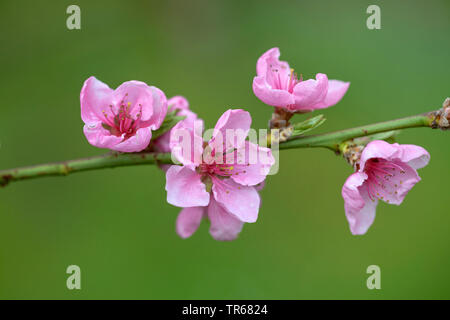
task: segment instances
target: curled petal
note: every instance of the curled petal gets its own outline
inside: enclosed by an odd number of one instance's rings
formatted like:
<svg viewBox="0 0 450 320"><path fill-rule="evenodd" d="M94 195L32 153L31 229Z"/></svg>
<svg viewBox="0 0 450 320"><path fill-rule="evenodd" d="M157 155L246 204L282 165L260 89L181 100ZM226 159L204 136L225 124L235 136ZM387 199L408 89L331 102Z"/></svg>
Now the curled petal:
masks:
<svg viewBox="0 0 450 320"><path fill-rule="evenodd" d="M271 106L280 107L284 107L295 104L295 98L293 94L286 90L276 89L272 88L272 86L266 81L265 77L258 76L253 79L253 89L255 96L261 100L264 103Z"/></svg>
<svg viewBox="0 0 450 320"><path fill-rule="evenodd" d="M429 153L422 147L414 145L399 145L398 143L390 144L382 140L376 140L369 143L364 149L361 155L360 165L363 170L365 164L369 159L376 158L381 158L390 161L395 161L397 160L406 163L414 169L419 169L427 165L430 159Z"/></svg>
<svg viewBox="0 0 450 320"><path fill-rule="evenodd" d="M313 108L314 110L326 108L333 106L339 102L343 97L349 88L350 82L346 82L338 80L329 80L328 83L328 90L326 95L323 101L316 104Z"/></svg>
<svg viewBox="0 0 450 320"><path fill-rule="evenodd" d="M328 90L328 77L324 74L318 73L316 76L316 80L312 79L306 80L299 83L294 87L293 93L295 97L295 105L289 107L294 111L311 111L317 108L315 107L324 100L327 94Z"/></svg>
<svg viewBox="0 0 450 320"><path fill-rule="evenodd" d="M210 221L210 228L209 232L214 239L221 241L227 241L234 240L238 235L241 231L244 223L231 214L222 206L218 202L213 199L212 198L208 207L208 217Z"/></svg>
<svg viewBox="0 0 450 320"><path fill-rule="evenodd" d="M346 210L346 216L349 223L350 228L352 235L361 235L365 234L373 223L376 215L376 208L378 203L378 199L370 200L365 192L363 193L364 205L359 211Z"/></svg>
<svg viewBox="0 0 450 320"><path fill-rule="evenodd" d="M167 201L171 204L180 207L188 207L207 206L210 199L210 194L206 191L206 187L201 180L201 176L193 170L184 166L173 165L166 171L166 181Z"/></svg>
<svg viewBox="0 0 450 320"><path fill-rule="evenodd" d="M377 199L370 200L364 185L365 179L367 179L367 174L360 172L356 172L347 179L342 189L342 195L344 199L344 204L346 216L349 223L350 229L352 234L357 235L365 234L374 221L375 217L376 208L378 201Z"/></svg>
<svg viewBox="0 0 450 320"><path fill-rule="evenodd" d="M423 148L419 146L406 144L401 144L403 145L399 145L399 159L403 162L405 162L414 169L419 169L425 167L428 163L430 159L430 154Z"/></svg>
<svg viewBox="0 0 450 320"><path fill-rule="evenodd" d="M361 155L360 164L361 170L363 170L367 161L373 158L381 158L386 160L391 161L398 159L398 155L399 145L395 143L396 144L390 144L382 140L376 140L367 144L363 151Z"/></svg>
<svg viewBox="0 0 450 320"><path fill-rule="evenodd" d="M258 77L259 76L265 76L268 68L268 64L267 61L278 61L280 56L280 53L279 48L275 47L267 51L258 59L256 69Z"/></svg>
<svg viewBox="0 0 450 320"><path fill-rule="evenodd" d="M191 236L198 228L201 222L203 215L205 211L205 207L189 207L181 210L177 218L176 225L176 230L178 234L181 238L187 238Z"/></svg>

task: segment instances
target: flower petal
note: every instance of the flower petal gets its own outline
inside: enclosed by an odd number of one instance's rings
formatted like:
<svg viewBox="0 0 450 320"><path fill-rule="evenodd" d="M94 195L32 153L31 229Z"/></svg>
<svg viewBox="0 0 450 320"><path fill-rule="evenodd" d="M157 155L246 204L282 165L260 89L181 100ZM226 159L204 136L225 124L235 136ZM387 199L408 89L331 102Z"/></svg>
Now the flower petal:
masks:
<svg viewBox="0 0 450 320"><path fill-rule="evenodd" d="M405 162L414 169L419 169L425 167L428 163L430 159L430 154L423 148L419 146L406 144L401 144L403 145L399 145L400 154L399 155L399 159L403 162Z"/></svg>
<svg viewBox="0 0 450 320"><path fill-rule="evenodd" d="M114 150L115 146L120 143L124 139L120 136L111 135L109 131L104 128L103 127L101 122L86 124L83 129L85 135L89 143L95 147L109 149Z"/></svg>
<svg viewBox="0 0 450 320"><path fill-rule="evenodd" d="M189 108L189 104L186 98L182 96L175 96L171 98L170 98L167 103L169 112L170 111L179 110L188 110Z"/></svg>
<svg viewBox="0 0 450 320"><path fill-rule="evenodd" d="M167 112L167 99L164 93L159 89L153 86L150 87L152 94L153 98L152 102L153 110L153 114L149 121L150 123L150 128L153 130L159 129L164 120L166 116Z"/></svg>
<svg viewBox="0 0 450 320"><path fill-rule="evenodd" d="M260 205L260 198L258 193L253 186L243 186L238 184L231 179L224 179L214 178L212 190L215 198L226 210L235 216L241 221L251 223L256 222Z"/></svg>
<svg viewBox="0 0 450 320"><path fill-rule="evenodd" d="M152 135L152 130L148 127L146 128L142 128L138 129L134 135L118 144L110 149L122 152L139 152L145 149L149 145Z"/></svg>
<svg viewBox="0 0 450 320"><path fill-rule="evenodd" d="M399 145L395 143L396 144L390 144L382 140L375 140L367 144L363 151L361 155L360 162L360 170L363 170L367 161L373 158L381 158L386 160L391 161L398 159L398 155Z"/></svg>
<svg viewBox="0 0 450 320"><path fill-rule="evenodd" d="M218 202L212 198L208 207L208 217L211 223L209 232L214 239L221 241L227 241L234 240L238 235L241 231L244 223L235 217L231 214L227 212L225 208L221 206Z"/></svg>
<svg viewBox="0 0 450 320"><path fill-rule="evenodd" d="M328 90L326 95L323 101L316 104L313 108L314 110L326 108L333 106L339 102L343 97L349 88L350 82L346 82L338 80L329 80L328 83Z"/></svg>
<svg viewBox="0 0 450 320"><path fill-rule="evenodd" d="M202 135L203 127L203 120L199 119L186 121L187 119L176 124L174 128L170 131L170 141L169 146L172 153L172 156L184 165L193 166L197 166L201 163L203 154L203 139Z"/></svg>
<svg viewBox="0 0 450 320"><path fill-rule="evenodd" d="M162 135L155 140L153 142L154 147L157 152L161 152L166 153L171 151L170 144L170 139L173 128L172 129ZM177 128L180 128L181 126L186 127L194 127L194 121L197 120L197 115L193 112L187 109L183 109L179 111L178 110L177 116L185 116L186 118L185 119L180 121L179 123L180 123Z"/></svg>
<svg viewBox="0 0 450 320"><path fill-rule="evenodd" d="M268 60L271 61L278 61L278 63L282 63L284 65L289 69L289 64L288 66L287 62L283 62L279 61L280 53L279 48L275 47L267 51L258 59L256 67L257 75L260 76L265 76L268 68Z"/></svg>
<svg viewBox="0 0 450 320"><path fill-rule="evenodd" d="M245 133L245 137L246 137L250 128L252 120L249 112L245 111L241 109L229 109L219 118L215 126L213 135L212 140L214 139L216 135L220 132L222 135L222 141L225 141L226 135L226 130L241 130Z"/></svg>
<svg viewBox="0 0 450 320"><path fill-rule="evenodd" d="M285 107L291 105L295 103L295 99L294 95L290 93L286 90L275 89L266 81L265 77L258 76L253 79L253 86L252 86L255 96L259 99L264 103L271 106L280 107Z"/></svg>
<svg viewBox="0 0 450 320"><path fill-rule="evenodd" d="M328 77L324 74L318 73L316 76L316 80L312 79L306 80L299 83L294 87L293 93L295 97L295 105L289 107L294 111L311 111L316 109L316 105L324 100L327 94L328 90Z"/></svg>
<svg viewBox="0 0 450 320"><path fill-rule="evenodd" d="M244 148L238 149L234 154L234 169L230 171L232 180L242 185L251 186L256 185L264 181L275 161L270 149L261 147L246 140ZM226 164L229 163L227 158Z"/></svg>
<svg viewBox="0 0 450 320"><path fill-rule="evenodd" d="M360 162L361 168L364 168L366 161L373 158L381 158L390 161L394 161L398 160L406 163L414 169L419 169L427 165L430 159L429 153L422 147L414 145L401 145L397 143L391 144L382 140L375 140L366 145L362 153Z"/></svg>
<svg viewBox="0 0 450 320"><path fill-rule="evenodd" d="M413 188L413 186L421 180L417 173L418 172L406 163L397 160L395 161L386 162L384 167L380 163L379 169L372 169L379 172L371 173L377 175L377 183L371 186L372 192L374 192L379 199L387 203L400 205L409 191ZM388 174L384 174L383 172L388 172Z"/></svg>
<svg viewBox="0 0 450 320"><path fill-rule="evenodd" d="M205 211L205 207L189 207L181 210L177 218L176 223L176 230L178 235L182 238L187 238L191 236L198 228L201 222L203 215Z"/></svg>
<svg viewBox="0 0 450 320"><path fill-rule="evenodd" d="M114 91L113 97L112 104L114 108L115 114L119 114L119 109L121 105L128 105L130 102L130 115L134 118L141 113L141 120L145 121L149 120L152 116L154 112L152 107L153 105L153 97L152 92L149 86L145 83L140 81L127 81L123 83L118 87Z"/></svg>
<svg viewBox="0 0 450 320"><path fill-rule="evenodd" d="M366 173L356 172L347 179L342 189L342 195L345 202L344 204L346 216L350 227L351 233L355 235L361 235L366 233L368 229L372 224L375 218L375 213L378 200L374 198L374 201L370 200L364 185L364 182L367 177Z"/></svg>
<svg viewBox="0 0 450 320"><path fill-rule="evenodd" d="M365 234L373 223L375 219L376 213L376 208L378 203L378 199L371 200L368 198L367 193L362 190L362 196L364 200L364 206L358 211L346 210L346 216L349 223L350 228L352 235L361 235Z"/></svg>
<svg viewBox="0 0 450 320"><path fill-rule="evenodd" d="M171 204L180 207L186 207L207 206L210 200L210 196L201 180L201 176L196 172L187 167L174 165L166 171L166 181L167 201Z"/></svg>
<svg viewBox="0 0 450 320"><path fill-rule="evenodd" d="M109 105L112 98L113 90L109 88L106 84L91 76L84 83L80 96L81 111L81 115L83 122L87 124L91 124L99 121L103 118L102 111L109 110Z"/></svg>

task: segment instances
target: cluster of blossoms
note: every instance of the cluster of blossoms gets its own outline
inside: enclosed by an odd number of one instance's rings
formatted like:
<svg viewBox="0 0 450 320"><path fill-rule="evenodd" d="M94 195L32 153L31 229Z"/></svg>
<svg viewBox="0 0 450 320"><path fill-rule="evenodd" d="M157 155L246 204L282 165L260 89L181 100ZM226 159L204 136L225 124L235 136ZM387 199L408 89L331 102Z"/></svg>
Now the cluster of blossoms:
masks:
<svg viewBox="0 0 450 320"><path fill-rule="evenodd" d="M166 173L167 202L182 209L176 221L176 232L183 238L190 237L198 228L203 218L210 221L210 233L214 239L224 241L235 239L242 230L244 223L254 223L257 219L261 202L259 193L275 161L270 149L257 145L247 139L251 124L251 115L242 109L228 109L217 121L210 139L203 139L203 121L189 109L189 102L179 95L168 100L162 90L139 81L127 81L114 90L92 76L85 81L80 97L82 119L85 123L84 134L91 145L120 152L150 152L171 153L175 165L160 165ZM420 180L416 170L428 164L429 155L423 148L411 145L390 144L381 140L376 140L360 148L354 160L355 171L344 184L342 194L345 201L345 210L352 234L364 234L373 222L378 200L400 205L408 191ZM275 107L274 115L288 121L295 113L304 113L333 106L342 99L349 87L349 82L328 79L327 75L318 72L315 79L303 80L302 76L298 77L286 62L279 60L280 53L278 47L265 52L257 61L256 76L253 81L253 93L265 104ZM152 132L159 129L169 113L184 117L172 129L152 140Z"/></svg>

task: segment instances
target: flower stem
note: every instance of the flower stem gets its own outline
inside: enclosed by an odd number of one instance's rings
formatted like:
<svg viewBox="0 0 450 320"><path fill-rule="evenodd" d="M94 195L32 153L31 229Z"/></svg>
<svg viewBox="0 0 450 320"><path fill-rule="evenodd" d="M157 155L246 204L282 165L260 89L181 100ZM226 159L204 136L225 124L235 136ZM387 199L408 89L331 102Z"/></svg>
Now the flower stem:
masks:
<svg viewBox="0 0 450 320"><path fill-rule="evenodd" d="M93 157L67 161L6 170L0 171L0 186L5 186L10 182L49 176L64 176L72 173L107 168L113 168L123 166L127 166L151 164L172 164L170 153L153 153L149 152L137 153L126 153L120 154L115 152ZM377 133L400 129L418 127L433 127L433 123L436 119L436 112L431 112L423 114L369 125L360 127L316 135L297 137L287 141L280 143L279 148L284 149L318 147L324 147L339 153L339 144L345 141L352 139Z"/></svg>

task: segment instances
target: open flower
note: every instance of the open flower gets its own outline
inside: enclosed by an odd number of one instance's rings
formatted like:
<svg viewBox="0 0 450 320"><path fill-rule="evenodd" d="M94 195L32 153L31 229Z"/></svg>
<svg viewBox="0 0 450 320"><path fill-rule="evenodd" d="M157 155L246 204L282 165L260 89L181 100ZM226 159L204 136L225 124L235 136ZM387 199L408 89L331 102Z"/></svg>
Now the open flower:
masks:
<svg viewBox="0 0 450 320"><path fill-rule="evenodd" d="M186 118L180 121L182 126L193 127L194 122L197 118L197 115L189 109L189 104L186 98L179 96L175 96L171 98L167 101L168 108L168 112L172 112L176 110L176 115L185 117ZM168 131L153 141L155 151L165 153L170 152L170 140L171 130Z"/></svg>
<svg viewBox="0 0 450 320"><path fill-rule="evenodd" d="M94 77L90 77L85 82L80 94L81 116L85 124L84 133L90 144L94 146L124 152L139 152L146 148L151 140L152 132L160 127L166 115L167 109L167 100L163 92L159 89L139 81L129 81L122 84L114 91L105 84Z"/></svg>
<svg viewBox="0 0 450 320"><path fill-rule="evenodd" d="M240 232L244 223L252 223L257 220L260 203L258 189L267 176L274 161L270 149L264 148L245 140L250 129L251 119L249 112L241 110L228 110L218 120L211 138L208 142L204 142L197 127L202 122L198 119L194 128L177 124L172 133L171 140L172 153L183 166L175 165L170 167L166 174L167 201L171 204L183 208L177 220L177 232L181 237L186 238L192 235L198 227L203 217L207 217L211 221L210 232L214 239L223 241L235 239ZM179 138L180 132L183 138L181 143Z"/></svg>
<svg viewBox="0 0 450 320"><path fill-rule="evenodd" d="M429 153L421 147L413 145L408 145L390 144L384 141L378 140L369 143L362 152L359 165L360 169L348 177L342 189L342 195L344 199L346 216L349 223L352 234L357 235L365 234L375 219L376 208L378 200L397 205L401 204L405 196L420 179L416 170L422 168L428 164L430 157Z"/></svg>
<svg viewBox="0 0 450 320"><path fill-rule="evenodd" d="M301 75L299 79L287 62L279 60L280 52L278 48L272 48L263 54L257 61L257 75L253 81L253 90L255 95L264 103L275 107L280 107L292 112L307 112L332 106L338 103L342 98L351 83L338 80L329 80L325 74L319 73L316 75L316 79L303 80Z"/></svg>

